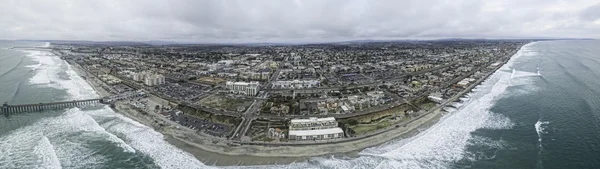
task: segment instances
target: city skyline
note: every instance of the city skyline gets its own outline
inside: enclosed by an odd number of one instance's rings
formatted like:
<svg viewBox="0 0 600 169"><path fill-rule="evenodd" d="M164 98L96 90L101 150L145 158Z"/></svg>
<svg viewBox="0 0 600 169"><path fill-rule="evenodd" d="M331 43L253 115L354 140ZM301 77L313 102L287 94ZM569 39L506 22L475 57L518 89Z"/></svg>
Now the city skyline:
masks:
<svg viewBox="0 0 600 169"><path fill-rule="evenodd" d="M114 41L169 41L189 43L245 43L268 42L276 43L333 42L371 39L376 40L438 39L443 38L576 38L600 38L600 3L588 0L566 1L555 0L551 1L532 0L520 1L483 1L465 0L448 2L442 0L420 1L368 1L364 0L346 1L210 1L120 1L11 1L5 2L0 13L6 17L0 18L0 37L5 40L32 39Z"/></svg>

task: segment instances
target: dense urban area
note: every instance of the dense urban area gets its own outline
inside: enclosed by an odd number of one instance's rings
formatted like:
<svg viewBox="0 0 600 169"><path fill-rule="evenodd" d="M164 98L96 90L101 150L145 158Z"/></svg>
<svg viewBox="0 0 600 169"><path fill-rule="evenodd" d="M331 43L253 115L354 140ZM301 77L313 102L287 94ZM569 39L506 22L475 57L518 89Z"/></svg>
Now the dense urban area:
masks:
<svg viewBox="0 0 600 169"><path fill-rule="evenodd" d="M513 40L438 40L432 41L357 42L299 45L265 44L235 45L173 45L53 43L51 51L87 72L89 76L81 76L101 83L103 89L115 95L140 91L148 93L147 97L130 99L113 103L128 106L143 112L157 114L205 136L218 138L241 144L300 144L308 142L329 143L366 137L399 127L441 106L443 111L451 109L461 100L456 97L468 98L463 91L482 80L505 63L527 41Z"/></svg>

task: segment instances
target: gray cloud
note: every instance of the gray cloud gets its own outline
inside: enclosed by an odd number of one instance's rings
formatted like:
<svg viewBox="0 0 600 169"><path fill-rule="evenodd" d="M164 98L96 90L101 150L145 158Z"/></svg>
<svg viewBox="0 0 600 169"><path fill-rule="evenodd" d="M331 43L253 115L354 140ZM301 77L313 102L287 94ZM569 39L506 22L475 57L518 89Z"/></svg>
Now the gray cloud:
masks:
<svg viewBox="0 0 600 169"><path fill-rule="evenodd" d="M208 42L288 41L328 41L358 39L430 38L443 37L489 37L493 38L514 37L557 37L600 38L600 3L594 0L485 0L351 0L173 0L87 0L83 1L71 0L7 0L0 8L0 39L59 39L82 40L170 40Z"/></svg>
<svg viewBox="0 0 600 169"><path fill-rule="evenodd" d="M597 4L592 6L590 6L584 9L581 13L581 18L586 21L592 21L599 20L600 18L600 3Z"/></svg>

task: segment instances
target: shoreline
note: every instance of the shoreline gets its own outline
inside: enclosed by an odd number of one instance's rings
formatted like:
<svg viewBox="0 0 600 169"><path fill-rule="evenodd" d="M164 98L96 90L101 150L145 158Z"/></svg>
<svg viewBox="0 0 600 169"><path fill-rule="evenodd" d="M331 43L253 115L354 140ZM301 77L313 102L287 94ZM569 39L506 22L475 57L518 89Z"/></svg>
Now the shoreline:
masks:
<svg viewBox="0 0 600 169"><path fill-rule="evenodd" d="M425 113L409 120L398 124L401 127L395 127L391 126L364 138L360 138L353 140L307 145L278 145L274 144L264 145L247 145L229 146L230 141L220 138L216 138L204 135L167 119L159 114L149 113L144 115L125 103L121 102L116 103L113 111L152 128L163 135L165 140L174 146L191 154L204 163L220 166L243 165L254 165L283 164L306 160L312 157L325 156L335 156L358 157L358 152L370 147L380 146L391 141L408 138L420 133L416 130L423 127L428 128L438 122L443 117L441 109L448 104L452 103L462 96L467 93L487 79L507 63L528 43L523 45L512 55L500 65L496 68L483 76L468 87L443 103L429 110ZM108 96L110 92L103 89L101 85L94 81L89 74L81 68L80 64L70 62L65 60L79 76L86 75L85 80L97 93L101 97Z"/></svg>

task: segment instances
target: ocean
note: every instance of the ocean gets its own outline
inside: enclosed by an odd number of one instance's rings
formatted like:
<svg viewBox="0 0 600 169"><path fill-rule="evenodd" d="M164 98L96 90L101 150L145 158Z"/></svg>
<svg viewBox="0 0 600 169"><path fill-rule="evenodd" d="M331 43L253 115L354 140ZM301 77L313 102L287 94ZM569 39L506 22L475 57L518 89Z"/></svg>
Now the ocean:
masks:
<svg viewBox="0 0 600 169"><path fill-rule="evenodd" d="M392 140L382 145L361 150L358 157L315 157L306 161L280 165L216 167L221 168L463 168L600 168L600 41L542 41L525 45L500 69L472 91L468 95L461 107L443 116L439 122L428 128L423 128L412 138ZM52 111L25 113L8 117L0 117L0 168L213 168L165 141L163 135L143 125L116 113L107 107L88 107ZM14 46L44 46L49 44L32 42L0 42L0 102L19 104L90 98L98 97L92 88L72 70L68 64L49 52L9 49Z"/></svg>

